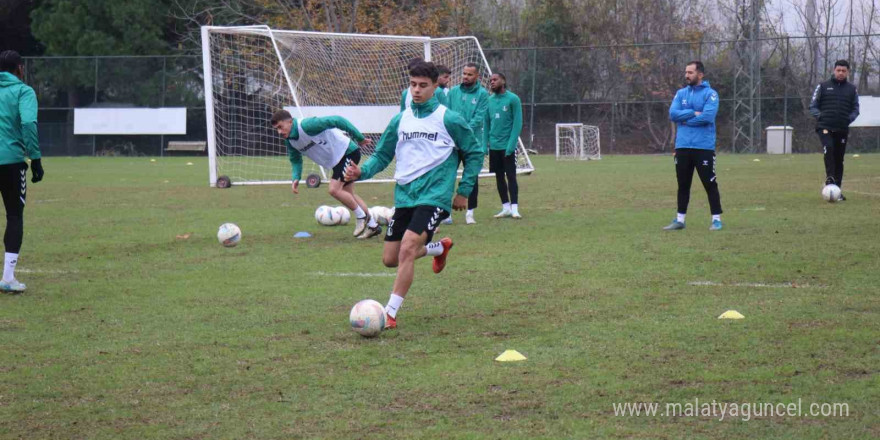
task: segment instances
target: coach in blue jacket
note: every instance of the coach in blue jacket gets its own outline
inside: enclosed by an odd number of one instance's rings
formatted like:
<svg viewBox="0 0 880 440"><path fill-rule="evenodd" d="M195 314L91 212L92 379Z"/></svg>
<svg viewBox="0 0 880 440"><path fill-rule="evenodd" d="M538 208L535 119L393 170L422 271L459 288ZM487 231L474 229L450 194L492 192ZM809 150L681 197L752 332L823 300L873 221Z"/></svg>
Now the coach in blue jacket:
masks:
<svg viewBox="0 0 880 440"><path fill-rule="evenodd" d="M719 105L719 97L717 92L711 88L709 82L704 80L704 64L699 61L692 61L686 65L685 76L687 85L676 93L669 111L670 120L677 125L674 159L678 185L677 203L678 207L676 219L663 229L668 230L679 230L685 228L685 218L689 202L693 174L695 167L707 193L712 217L710 230L722 230L721 215L722 211L715 169L716 117Z"/></svg>

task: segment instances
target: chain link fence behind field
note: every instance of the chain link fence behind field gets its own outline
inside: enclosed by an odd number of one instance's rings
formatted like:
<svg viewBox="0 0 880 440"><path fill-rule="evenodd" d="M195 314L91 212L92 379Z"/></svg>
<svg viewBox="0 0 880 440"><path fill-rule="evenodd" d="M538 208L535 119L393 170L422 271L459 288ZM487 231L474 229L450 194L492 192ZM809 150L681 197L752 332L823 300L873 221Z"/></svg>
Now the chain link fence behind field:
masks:
<svg viewBox="0 0 880 440"><path fill-rule="evenodd" d="M669 153L674 145L674 127L668 120L668 108L675 91L682 86L684 68L689 61L699 59L707 66L706 78L722 99L716 122L718 149L727 152L763 152L766 126L792 126L792 152L818 152L820 148L807 107L816 84L829 78L836 59L849 59L852 66L851 81L857 85L861 96L880 96L880 35L805 38L795 37L764 39L757 42L760 52L757 66L744 77L744 50L748 50L743 41L729 41L580 47L483 49L493 71L506 74L509 89L519 95L524 105L523 140L526 146L543 154L552 154L555 148L555 123L578 122L599 127L602 154ZM38 92L41 147L46 155L162 155L169 140L206 140L206 130L201 56L168 56L164 57L38 57L25 59L27 82ZM109 136L73 135L73 108L187 107L187 136ZM848 152L880 152L880 127L851 129ZM756 131L747 135L752 142L743 142L743 133L749 133L741 111L744 106L751 109ZM744 85L752 87L744 95Z"/></svg>

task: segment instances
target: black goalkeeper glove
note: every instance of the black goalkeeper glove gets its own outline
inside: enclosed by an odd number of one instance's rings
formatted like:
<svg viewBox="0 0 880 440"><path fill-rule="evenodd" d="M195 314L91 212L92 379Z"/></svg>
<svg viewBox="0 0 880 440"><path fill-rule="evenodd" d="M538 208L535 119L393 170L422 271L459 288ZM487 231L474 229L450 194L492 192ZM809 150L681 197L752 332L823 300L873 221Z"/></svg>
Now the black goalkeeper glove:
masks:
<svg viewBox="0 0 880 440"><path fill-rule="evenodd" d="M31 161L32 173L32 183L36 183L42 180L44 175L44 171L41 163L41 159L34 159Z"/></svg>

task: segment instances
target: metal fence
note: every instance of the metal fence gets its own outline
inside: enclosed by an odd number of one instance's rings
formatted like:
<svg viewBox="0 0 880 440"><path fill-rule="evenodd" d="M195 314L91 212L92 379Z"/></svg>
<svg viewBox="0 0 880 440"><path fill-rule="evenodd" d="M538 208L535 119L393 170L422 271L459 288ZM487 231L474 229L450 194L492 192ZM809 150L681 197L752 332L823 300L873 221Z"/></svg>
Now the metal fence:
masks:
<svg viewBox="0 0 880 440"><path fill-rule="evenodd" d="M518 94L524 105L523 140L529 147L545 154L554 151L556 122L579 122L600 127L603 154L658 153L671 151L674 144L674 127L668 120L668 108L675 91L682 86L684 68L689 60L700 59L706 66L706 78L722 97L717 121L718 149L730 152L763 152L763 128L780 125L793 127L793 152L817 152L820 147L813 130L814 123L807 110L814 87L829 77L836 59L849 59L852 66L850 80L858 86L861 95L880 95L880 34L853 36L767 38L750 43L760 51L758 70L743 71L743 41L714 41L625 45L483 49L493 71L505 73L510 90ZM42 57L25 59L27 82L37 90L40 107L40 143L45 155L162 155L168 140L206 140L203 81L200 56L170 56L162 57ZM154 107L179 106L188 107L187 136L73 136L73 107ZM849 151L880 151L880 128L853 128L849 142ZM738 141L745 131L739 112L748 108L752 126L760 128L744 148Z"/></svg>

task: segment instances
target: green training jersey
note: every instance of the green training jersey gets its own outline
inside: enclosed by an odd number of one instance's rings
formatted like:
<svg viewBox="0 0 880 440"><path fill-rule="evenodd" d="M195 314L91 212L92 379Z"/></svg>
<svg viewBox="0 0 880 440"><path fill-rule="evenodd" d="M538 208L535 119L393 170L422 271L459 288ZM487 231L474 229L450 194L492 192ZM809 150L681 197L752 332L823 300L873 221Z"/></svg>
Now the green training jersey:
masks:
<svg viewBox="0 0 880 440"><path fill-rule="evenodd" d="M300 122L294 118L290 134L285 142L292 171L292 181L301 180L302 168L302 155L305 155L326 169L334 168L342 157L358 149L358 145L351 140L361 143L365 137L351 122L341 116L330 116L326 117L312 117L304 119Z"/></svg>
<svg viewBox="0 0 880 440"><path fill-rule="evenodd" d="M395 174L395 207L406 208L424 205L440 207L450 212L459 161L464 160L464 171L456 193L465 197L470 195L482 166L483 154L470 128L461 116L441 105L437 99L433 97L425 103L415 103L392 119L382 136L374 153L361 167L361 180L369 179L382 170L396 157Z"/></svg>
<svg viewBox="0 0 880 440"><path fill-rule="evenodd" d="M504 150L507 156L515 153L522 127L522 106L519 96L509 91L503 93L491 95L488 100L488 110L485 129L485 137L489 150Z"/></svg>
<svg viewBox="0 0 880 440"><path fill-rule="evenodd" d="M41 158L37 128L37 115L38 105L34 90L22 82L14 75L8 72L0 72L0 165L25 162L25 158L36 159Z"/></svg>
<svg viewBox="0 0 880 440"><path fill-rule="evenodd" d="M485 119L488 109L488 104L489 92L478 83L476 83L472 86L468 87L461 84L452 88L449 93L447 106L452 110L460 114L467 122L469 126L474 132L475 137L481 144L481 148L485 153L484 130Z"/></svg>

